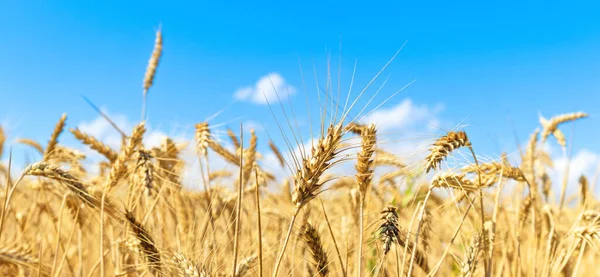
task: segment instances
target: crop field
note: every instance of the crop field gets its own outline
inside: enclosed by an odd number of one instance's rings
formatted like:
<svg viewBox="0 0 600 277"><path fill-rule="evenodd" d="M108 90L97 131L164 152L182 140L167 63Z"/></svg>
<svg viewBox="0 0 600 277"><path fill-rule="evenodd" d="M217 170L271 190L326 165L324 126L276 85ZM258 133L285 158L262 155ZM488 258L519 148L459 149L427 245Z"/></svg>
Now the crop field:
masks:
<svg viewBox="0 0 600 277"><path fill-rule="evenodd" d="M395 138L393 134L380 134L377 122L359 121L362 108L357 98L370 100L373 92L354 92L352 96L326 89L319 94L320 114L313 115L311 141L303 148L301 141L309 136L296 129L293 114L303 111L288 111L286 118L277 118L281 128L269 132L270 136L260 137L252 130L229 128L209 121L193 125L194 139L184 142L165 137L160 145L149 147L143 143L147 131L146 100L151 101L155 73L159 71L163 47L162 35L159 29L144 79L142 119L130 130L120 130L122 142L118 149L68 123L68 114L54 115L58 121L45 142L22 138L9 142L0 128L0 204L0 275L9 276L600 276L600 213L594 193L596 176L578 176L573 184L568 167L557 167L544 146L551 145L567 152L571 142L562 127L590 118L582 110L540 119L538 128L530 131L528 143L521 149L494 159L478 151L478 142L470 139L468 128L454 128L422 139L427 149L406 154L389 152L382 145ZM24 168L14 168L11 144L18 144L36 152L36 159ZM180 153L190 147L195 153L196 187L187 186L181 178L190 167ZM103 158L91 163L81 149L93 150ZM65 136L80 141L80 148L61 144ZM550 178L549 170L564 172L562 181ZM288 173L284 176L270 171L275 166ZM267 154L277 158L266 166ZM286 109L286 105L273 105L269 109Z"/></svg>

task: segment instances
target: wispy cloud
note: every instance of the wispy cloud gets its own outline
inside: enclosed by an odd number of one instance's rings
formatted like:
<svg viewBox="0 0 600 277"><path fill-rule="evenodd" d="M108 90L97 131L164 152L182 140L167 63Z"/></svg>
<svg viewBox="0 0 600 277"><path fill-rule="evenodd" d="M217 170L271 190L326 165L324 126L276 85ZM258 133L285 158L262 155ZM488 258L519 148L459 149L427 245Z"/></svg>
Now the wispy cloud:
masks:
<svg viewBox="0 0 600 277"><path fill-rule="evenodd" d="M550 169L548 173L553 183L553 189L556 193L560 193L565 174L568 174L567 185L567 194L575 193L579 190L578 181L581 176L584 175L589 179L590 186L594 186L593 182L597 172L598 166L600 163L600 155L587 149L581 149L575 153L570 160L566 156L556 153L552 155L554 162L554 168ZM567 172L567 166L569 167Z"/></svg>
<svg viewBox="0 0 600 277"><path fill-rule="evenodd" d="M234 98L238 100L250 102L263 105L269 103L278 102L279 100L283 100L292 95L297 91L293 86L289 85L281 75L277 73L270 73L267 75L262 77L252 86L248 86L238 89L234 94Z"/></svg>
<svg viewBox="0 0 600 277"><path fill-rule="evenodd" d="M418 124L421 125L425 123L430 128L439 124L438 121L437 115L442 109L441 105L430 107L426 105L415 105L411 99L404 99L403 101L396 105L389 108L381 108L362 119L361 121L369 123L375 123L379 130L400 130L413 127Z"/></svg>

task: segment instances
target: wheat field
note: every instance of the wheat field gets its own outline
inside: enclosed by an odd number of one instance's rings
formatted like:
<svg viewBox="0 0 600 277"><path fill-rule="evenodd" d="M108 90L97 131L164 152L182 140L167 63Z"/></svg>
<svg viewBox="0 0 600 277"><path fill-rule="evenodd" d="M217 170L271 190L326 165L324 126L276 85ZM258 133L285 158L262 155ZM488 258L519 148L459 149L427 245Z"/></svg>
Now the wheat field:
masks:
<svg viewBox="0 0 600 277"><path fill-rule="evenodd" d="M496 159L484 159L466 130L451 130L433 139L427 152L417 161L383 150L377 125L352 121L349 115L350 106L321 117L311 148L294 152L252 132L242 133L227 130L229 144L215 137L215 129L208 121L195 124L194 146L201 171L200 190L188 188L180 181L186 166L180 155L184 146L167 137L161 146L146 148L142 142L146 131L146 122L142 120L131 130L123 130L121 149L114 149L96 138L77 129L68 127L66 113L59 119L47 143L24 138L16 141L38 151L40 159L15 175L5 136L0 128L0 152L9 162L0 165L2 210L0 222L0 271L3 276L599 276L600 214L589 176L581 176L578 183L552 183L547 170L569 170L555 167L542 145L550 143L565 149L569 143L559 126L588 117L587 113L575 112L540 120L540 127L533 131L523 152L516 155L517 164L511 164L506 155ZM159 30L143 84L143 119L146 112L146 103L161 58L162 36ZM267 146L283 168L289 168L290 175L281 179L263 167L258 144ZM103 160L91 167L80 150L60 144L59 137L71 136L103 156ZM341 175L331 173L331 169L343 163L352 165L352 171ZM216 154L230 165L225 168L216 168L208 153ZM450 166L449 160L459 156L467 162L460 166ZM293 134L280 133L287 143L293 145ZM576 194L568 194L566 187L578 188Z"/></svg>

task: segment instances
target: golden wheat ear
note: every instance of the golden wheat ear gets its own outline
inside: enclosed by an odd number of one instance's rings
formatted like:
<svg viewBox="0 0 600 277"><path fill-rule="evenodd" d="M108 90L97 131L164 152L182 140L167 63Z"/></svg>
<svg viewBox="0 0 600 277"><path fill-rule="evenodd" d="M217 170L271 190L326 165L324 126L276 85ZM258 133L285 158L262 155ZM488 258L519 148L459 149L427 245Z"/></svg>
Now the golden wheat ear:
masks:
<svg viewBox="0 0 600 277"><path fill-rule="evenodd" d="M463 131L456 132L450 131L446 135L441 137L435 141L433 145L430 149L429 155L425 158L426 166L426 174L431 170L436 170L444 159L454 150L461 147L470 146L471 144L465 132Z"/></svg>
<svg viewBox="0 0 600 277"><path fill-rule="evenodd" d="M33 176L37 176L49 178L57 181L62 184L65 184L67 188L75 194L85 204L98 209L98 201L90 193L81 181L68 172L61 169L57 165L53 165L41 162L42 163L36 163L29 166L25 169L22 175L24 176L28 175Z"/></svg>
<svg viewBox="0 0 600 277"><path fill-rule="evenodd" d="M44 152L44 150L42 146L37 142L31 139L23 138L19 138L15 140L17 141L15 142L20 143L31 147L38 151L41 154L45 153ZM0 133L0 145L2 142L2 138ZM0 156L1 158L1 154L0 152Z"/></svg>
<svg viewBox="0 0 600 277"><path fill-rule="evenodd" d="M161 259L159 250L156 246L153 238L147 230L135 217L131 212L126 210L125 213L125 217L132 229L134 235L139 241L139 245L143 253L146 260L147 260L148 266L151 272L156 273L161 271Z"/></svg>
<svg viewBox="0 0 600 277"><path fill-rule="evenodd" d="M73 129L72 128L68 130L73 134L75 138L83 143L104 156L112 163L117 159L118 155L115 151L108 146L103 143L92 136L84 133L77 128Z"/></svg>
<svg viewBox="0 0 600 277"><path fill-rule="evenodd" d="M207 276L202 272L198 266L180 252L175 252L168 255L171 257L166 261L170 264L170 268L169 266L171 276L186 277L196 277Z"/></svg>
<svg viewBox="0 0 600 277"><path fill-rule="evenodd" d="M66 113L64 113L56 124L52 134L48 143L45 150L44 149L43 160L49 159L48 158L54 150L56 146L58 143L58 138L59 136L62 132L64 128L67 117Z"/></svg>
<svg viewBox="0 0 600 277"><path fill-rule="evenodd" d="M324 277L329 275L329 263L327 254L324 249L320 236L316 229L309 223L306 221L301 230L301 237L305 242L309 249L313 260L313 264L318 275Z"/></svg>
<svg viewBox="0 0 600 277"><path fill-rule="evenodd" d="M384 256L390 251L393 244L397 244L399 240L400 236L400 232L398 224L398 216L397 209L393 206L389 206L382 211L381 210L382 218L381 218L382 222L379 228L379 235L383 245Z"/></svg>
<svg viewBox="0 0 600 277"><path fill-rule="evenodd" d="M558 128L558 126L564 123L588 117L588 114L583 112L574 112L576 113L562 114L554 117L548 120L540 116L540 122L543 128L541 136L542 145L545 142L549 135L553 135L557 140L558 143L564 148L566 145L566 139L563 133Z"/></svg>
<svg viewBox="0 0 600 277"><path fill-rule="evenodd" d="M159 62L162 55L162 47L163 49L162 40L162 32L160 26L156 33L156 37L153 51L149 60L148 65L146 71L144 75L143 86L143 97L142 116L142 120L145 120L147 97L148 91L153 84Z"/></svg>
<svg viewBox="0 0 600 277"><path fill-rule="evenodd" d="M3 154L4 145L6 140L6 136L3 128L0 125L0 159L2 158ZM39 151L42 152L44 151ZM41 150L41 147L40 148Z"/></svg>
<svg viewBox="0 0 600 277"><path fill-rule="evenodd" d="M481 255L480 255L483 245L482 241L483 237L482 233L478 233L473 239L471 245L467 248L465 252L465 256L461 266L462 276L475 276L474 274L476 267Z"/></svg>

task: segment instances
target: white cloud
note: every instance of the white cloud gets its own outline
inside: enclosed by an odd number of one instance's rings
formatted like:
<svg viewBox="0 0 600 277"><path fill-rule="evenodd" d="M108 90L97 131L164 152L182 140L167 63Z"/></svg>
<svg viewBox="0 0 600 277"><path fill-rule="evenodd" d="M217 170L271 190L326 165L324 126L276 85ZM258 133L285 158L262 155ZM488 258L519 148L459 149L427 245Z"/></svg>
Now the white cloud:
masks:
<svg viewBox="0 0 600 277"><path fill-rule="evenodd" d="M575 153L569 163L569 158L562 155L558 157L554 157L554 169L548 172L553 184L553 190L559 195L562 185L564 176L565 176L567 164L569 165L567 189L567 194L572 194L579 191L579 179L583 174L588 178L590 186L594 186L593 182L598 166L600 163L600 155L587 149L582 149Z"/></svg>
<svg viewBox="0 0 600 277"><path fill-rule="evenodd" d="M254 86L248 86L238 89L234 94L234 99L245 101L249 101L258 104L264 104L277 102L285 99L289 96L294 94L297 90L292 86L287 84L283 77L277 73L269 73L269 74L260 78Z"/></svg>
<svg viewBox="0 0 600 277"><path fill-rule="evenodd" d="M409 99L404 99L403 101L396 105L387 109L381 108L367 116L362 121L364 122L375 123L379 130L398 130L412 127L418 124L421 125L425 123L428 127L437 126L439 122L436 116L441 110L441 106L431 108L426 105L416 105Z"/></svg>

